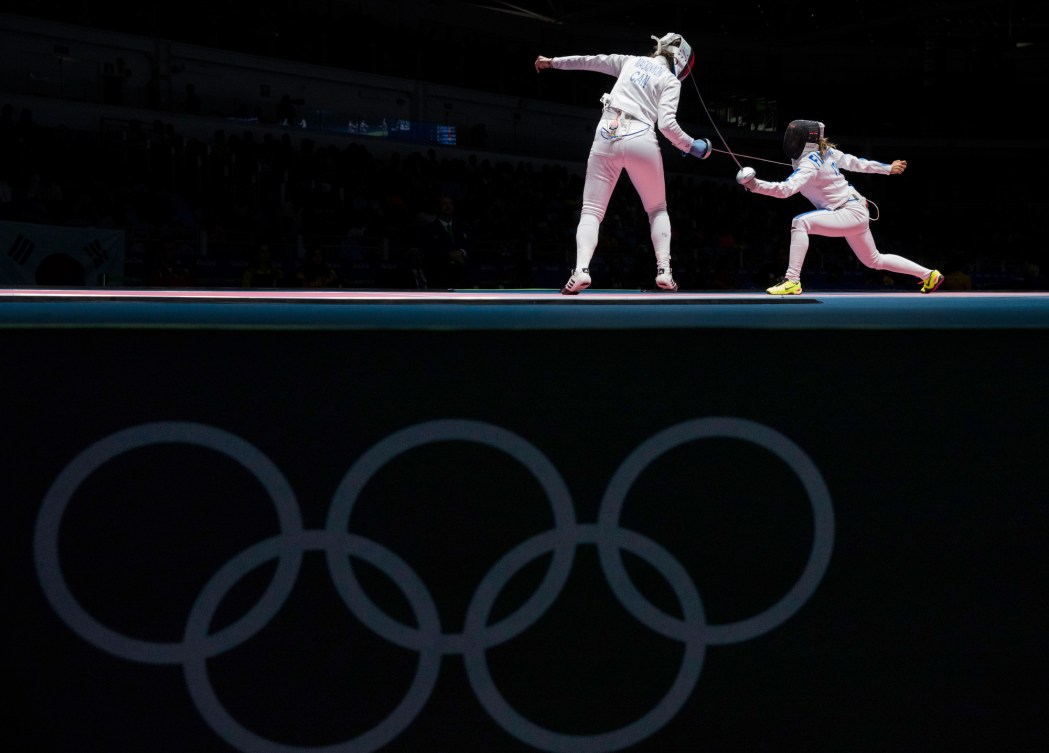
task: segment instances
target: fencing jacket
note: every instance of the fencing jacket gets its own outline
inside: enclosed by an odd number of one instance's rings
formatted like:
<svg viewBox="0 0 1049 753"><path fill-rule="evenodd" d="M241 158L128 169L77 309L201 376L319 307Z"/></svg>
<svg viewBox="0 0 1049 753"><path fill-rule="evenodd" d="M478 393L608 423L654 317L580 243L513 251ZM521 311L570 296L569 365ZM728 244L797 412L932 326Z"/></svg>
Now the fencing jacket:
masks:
<svg viewBox="0 0 1049 753"><path fill-rule="evenodd" d="M552 68L564 70L584 70L604 73L618 78L611 91L609 106L646 123L657 126L662 134L682 152L688 152L694 140L678 124L676 117L680 99L681 83L670 71L662 58L657 58L618 54L556 57L552 59Z"/></svg>
<svg viewBox="0 0 1049 753"><path fill-rule="evenodd" d="M786 198L799 192L818 209L839 209L852 198L861 198L859 194L844 177L841 170L866 173L891 174L891 165L854 156L832 147L821 157L817 149L810 151L794 161L795 170L782 182L772 182L755 179L749 188L752 192L779 198Z"/></svg>

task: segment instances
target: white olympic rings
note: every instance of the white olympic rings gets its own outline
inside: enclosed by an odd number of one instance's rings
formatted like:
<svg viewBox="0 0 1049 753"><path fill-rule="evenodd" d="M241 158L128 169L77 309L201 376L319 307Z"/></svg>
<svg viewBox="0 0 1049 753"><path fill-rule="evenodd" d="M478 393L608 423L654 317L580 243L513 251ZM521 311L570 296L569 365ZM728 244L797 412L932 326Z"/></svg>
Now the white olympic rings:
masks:
<svg viewBox="0 0 1049 753"><path fill-rule="evenodd" d="M679 712L698 681L707 646L750 640L775 628L796 613L816 589L829 564L834 541L834 516L829 491L813 461L792 440L762 424L728 416L682 421L637 446L614 474L603 497L597 523L577 523L568 487L549 459L525 439L496 425L470 420L436 420L413 425L381 440L355 462L337 486L324 530L304 530L294 493L281 471L253 445L230 433L202 424L179 422L148 423L119 431L87 447L62 470L43 499L34 536L34 554L42 590L59 617L88 643L119 657L148 664L181 664L191 697L202 717L220 737L239 750L263 753L371 753L394 739L409 726L433 692L443 655L462 654L473 691L488 714L508 733L537 749L573 753L602 753L621 749L650 737ZM191 607L181 643L147 642L114 632L87 613L69 590L59 566L59 531L65 511L80 485L103 464L129 450L162 443L181 443L208 448L229 457L257 476L276 508L281 533L248 547L223 565L208 581ZM812 505L814 533L811 554L797 582L779 601L761 613L734 623L708 624L701 600L689 573L664 547L639 533L618 526L626 494L645 468L659 456L687 442L711 437L745 440L775 454L797 474ZM311 748L271 741L243 727L224 707L210 682L207 660L235 647L265 627L290 596L306 551L324 551L338 593L351 612L374 633L399 646L419 652L419 664L406 696L387 717L367 732L337 744ZM498 449L518 461L536 478L551 503L555 527L520 543L496 562L480 582L469 604L461 634L443 633L436 605L424 582L401 557L384 546L347 531L357 497L372 475L395 457L414 448L441 441L469 441ZM656 632L684 644L683 664L664 698L641 717L614 730L591 735L566 734L544 728L517 712L502 696L488 670L486 651L526 631L553 604L569 576L577 546L594 544L613 593L638 620ZM236 621L211 635L208 631L222 598L246 575L276 557L277 572L258 602ZM409 627L384 613L359 585L349 560L356 557L375 566L403 591L418 625ZM487 622L498 594L520 568L551 551L554 557L541 584L523 606L493 625ZM620 554L624 548L651 564L671 585L682 611L681 619L664 613L643 596L626 573Z"/></svg>

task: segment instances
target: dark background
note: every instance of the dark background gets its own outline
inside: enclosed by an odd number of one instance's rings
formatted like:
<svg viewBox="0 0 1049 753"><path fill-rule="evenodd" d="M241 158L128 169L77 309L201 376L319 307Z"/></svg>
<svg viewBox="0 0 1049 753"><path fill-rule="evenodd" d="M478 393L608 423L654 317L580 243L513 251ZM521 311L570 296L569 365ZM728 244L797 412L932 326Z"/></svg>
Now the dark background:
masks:
<svg viewBox="0 0 1049 753"><path fill-rule="evenodd" d="M606 2L567 0L381 2L377 0L281 0L145 4L129 7L91 0L57 0L41 3L8 0L0 6L6 12L358 70L579 105L574 77L536 77L530 66L535 56L608 52L648 53L651 37L674 31L684 34L697 54L696 78L706 98L715 101L752 99L777 102L781 126L795 118L820 119L852 137L979 139L990 148L1015 139L1044 138L1044 130L1033 116L1049 69L1049 27L1045 5L1031 0L1008 2L867 2L852 0L830 4L744 0L721 4ZM964 150L957 155L961 162L985 156ZM686 94L684 103L695 108L696 100Z"/></svg>
<svg viewBox="0 0 1049 753"><path fill-rule="evenodd" d="M535 55L651 51L651 36L674 30L689 38L698 57L695 73L684 86L679 117L695 134L710 137L716 148L780 162L779 133L795 117L824 121L828 138L846 151L884 161L908 159L908 173L900 180L854 174L851 181L877 205L884 219L873 228L881 249L969 279L973 289L1045 289L1049 283L1041 225L1049 204L1031 180L1049 165L1049 145L1038 113L1049 71L1046 5L1034 2L736 3L714 6L661 2L425 2L331 1L150 4L127 8L95 1L28 3L9 0L0 9L12 13L202 45L213 48L452 86L549 104L588 106L607 88L602 76L534 73ZM403 175L410 163L375 159L357 146L346 154L355 175L339 177L342 186L366 186L384 217L361 220L343 207L324 217L317 196L296 207L314 226L296 232L334 237L362 231L376 248L382 236L397 248L414 216L433 211L436 193L464 180L475 181L456 209L476 234L487 224L492 242L475 249L511 269L525 266L523 247L501 248L509 237L549 249L548 258L529 260L531 277L502 280L510 287L557 287L570 265L580 186L521 164L544 153L501 153L499 186L466 163L473 134L463 134L463 144L453 159L442 157L440 175ZM668 169L689 179L668 192L675 229L675 270L684 289L763 289L781 273L790 217L809 208L800 196L784 202L735 194L735 161L723 153L682 170L680 157L667 148ZM138 179L95 164L113 159L103 149L91 158L57 152L50 159L22 149L67 181L67 196L126 197ZM248 231L235 255L241 264L263 240L249 234L282 214L270 206L247 218L244 206L207 207L213 244L222 231ZM635 237L644 243L646 220L628 186L616 191L608 217L624 219L627 256ZM815 238L806 272L856 264L842 242ZM152 275L165 264L159 240L147 253L129 261L129 278L162 286ZM346 274L344 286L404 286L404 274L392 281L370 268L357 280ZM870 275L844 284L909 288L911 282ZM149 218L136 195L129 210L161 231L178 218ZM602 274L596 285L634 287L634 276ZM749 160L766 179L784 178L785 167ZM208 268L168 284L208 284ZM295 253L279 248L289 280L295 276ZM616 252L604 238L595 265L611 262ZM51 133L52 149L69 149L68 134ZM744 130L764 118L776 124L770 132ZM212 282L239 285L239 272ZM651 284L646 255L640 285ZM735 276L722 273L740 260ZM503 216L485 213L501 204ZM723 237L731 251L721 259ZM704 237L689 237L695 224ZM544 134L555 147L558 133ZM41 221L21 213L15 220ZM115 185L92 185L109 177ZM617 232L612 220L602 230ZM87 222L114 221L107 215Z"/></svg>
<svg viewBox="0 0 1049 753"><path fill-rule="evenodd" d="M11 750L71 753L231 753L193 706L179 666L136 664L102 652L72 632L44 599L33 557L32 536L41 501L62 469L85 448L117 431L149 421L197 421L232 432L270 457L293 488L307 528L319 528L338 482L355 461L389 434L428 419L464 418L490 422L532 442L562 474L580 522L593 522L605 487L624 458L642 442L679 421L711 416L745 417L781 432L810 455L828 485L835 512L835 546L829 568L814 596L785 624L748 642L707 648L702 674L683 709L634 751L976 752L1041 750L1046 738L1046 465L1045 351L1040 331L962 330L548 331L221 331L8 327L0 389L11 401L0 443L8 515L2 534L7 611L5 662L15 700L6 739ZM1044 200L1030 184L1044 167L1046 141L1037 117L1046 75L1044 5L1033 3L732 3L717 7L680 3L517 3L552 22L461 3L237 3L123 7L99 2L3 3L4 11L574 105L594 98L587 77L536 77L534 55L648 50L649 36L676 30L690 39L700 57L695 78L707 101L775 100L780 121L818 117L843 136L906 148L921 198L937 185L962 207L932 215L910 205L929 232L1011 239L1024 253L1039 254ZM105 624L144 640L178 641L201 585L235 554L276 530L272 508L250 478L220 457L191 447L164 445L107 463L73 498L60 541L63 571L79 599ZM681 447L654 462L632 491L621 523L666 547L691 574L711 623L756 613L789 586L807 555L812 524L792 474L750 446L714 441ZM216 690L230 712L252 730L288 745L329 745L365 731L402 698L417 657L375 638L338 602L320 558L307 557L292 598L260 635L208 663ZM498 454L464 442L410 452L387 467L363 493L354 531L396 551L419 573L434 596L445 632L457 631L479 580L511 546L550 527L548 506L530 477ZM559 732L593 733L631 722L660 699L679 663L681 647L632 621L607 590L592 547L583 546L565 590L539 624L488 655L498 687L520 713ZM532 751L492 722L469 687L461 656L443 658L436 687L416 720L383 750L399 753ZM636 561L632 570L653 602L674 611L667 585ZM395 589L374 571L367 580L392 615L411 619ZM235 620L261 584L251 577L220 616ZM703 123L702 103L686 93L683 116ZM1007 205L1029 224L1009 228L998 212ZM988 255L1009 256L1015 248L989 244Z"/></svg>
<svg viewBox="0 0 1049 753"><path fill-rule="evenodd" d="M87 753L231 752L194 709L178 665L146 665L110 656L76 635L44 601L30 548L39 504L63 468L91 444L127 427L154 421L196 421L233 433L269 456L293 489L306 529L321 528L339 480L359 458L390 434L426 420L456 418L484 421L520 435L545 455L565 480L578 522L595 522L602 495L617 468L640 443L678 422L715 415L750 419L781 433L808 454L827 484L835 514L835 540L830 565L814 595L785 624L746 642L707 646L702 673L685 706L658 732L629 750L921 752L1037 751L1047 737L1044 597L1047 583L1045 350L1031 345L1037 333L1005 330L586 331L587 357L580 357L578 332L145 330L8 330L4 339L21 364L0 374L0 388L21 406L5 420L3 554L9 612L6 666L16 709L6 736L11 749ZM277 531L273 507L251 477L218 453L184 445L154 445L105 462L74 494L61 527L61 567L72 590L94 617L115 630L148 641L180 641L190 606L208 579L237 552ZM620 523L667 548L692 577L710 624L733 621L765 610L794 583L812 544L812 511L796 477L770 454L746 442L702 439L656 457L630 490ZM363 627L337 598L320 554L308 554L291 598L258 635L207 662L213 685L229 712L254 732L289 745L328 745L363 732L404 697L418 654L388 644ZM362 491L348 529L403 556L432 593L445 633L457 632L480 580L511 547L552 527L549 503L532 476L504 454L467 441L418 446L384 465ZM610 593L591 546L583 545L564 590L531 628L487 653L496 686L521 715L561 733L596 733L632 722L661 699L680 664L681 645L639 624ZM467 681L461 655L443 658L436 687L415 721L384 749L391 752L533 750L499 728L483 710ZM263 567L232 590L217 619L234 620L252 605L272 568ZM628 554L624 556L645 595L672 615L678 607L663 578ZM392 617L413 619L397 587L360 563L363 580ZM540 559L506 590L495 611L517 609L545 570Z"/></svg>

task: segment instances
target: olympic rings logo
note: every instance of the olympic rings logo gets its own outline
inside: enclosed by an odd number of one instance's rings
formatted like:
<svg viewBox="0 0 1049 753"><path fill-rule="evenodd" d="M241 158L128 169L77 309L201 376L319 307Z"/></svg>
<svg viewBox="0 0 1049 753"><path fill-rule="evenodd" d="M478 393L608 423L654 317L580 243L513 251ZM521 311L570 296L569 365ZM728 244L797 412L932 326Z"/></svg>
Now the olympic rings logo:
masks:
<svg viewBox="0 0 1049 753"><path fill-rule="evenodd" d="M794 615L814 593L829 564L834 540L834 516L829 492L818 469L804 451L785 436L759 423L732 417L711 417L677 423L642 442L618 467L604 493L596 524L576 522L568 487L549 459L525 439L496 425L470 420L439 420L420 423L395 432L367 450L350 468L335 490L324 529L304 530L298 503L286 478L267 456L247 441L212 426L182 422L145 423L115 433L86 448L58 475L42 502L34 535L34 551L40 583L53 609L74 632L101 650L137 663L181 665L193 703L212 730L236 749L253 753L300 753L309 749L269 740L242 726L224 707L210 681L207 662L257 634L281 609L293 588L306 551L324 552L339 597L362 624L390 642L418 653L417 671L402 701L371 730L340 743L323 746L325 753L371 753L393 740L408 727L430 698L444 655L462 655L473 692L491 718L509 734L537 749L573 753L616 751L646 739L673 718L691 695L700 675L707 646L746 641L772 630ZM164 443L182 443L202 447L230 457L260 480L276 509L281 533L250 546L223 565L204 586L190 610L181 643L146 642L113 631L84 611L69 588L59 567L59 531L65 511L78 487L101 465L133 449ZM748 618L725 624L708 624L696 586L683 566L660 544L618 524L627 494L644 469L661 455L687 442L711 437L744 440L776 455L796 473L812 505L814 532L812 549L799 579L774 605ZM523 541L500 558L483 577L469 603L461 634L443 633L436 605L423 580L393 550L347 531L359 493L376 472L398 455L423 445L452 440L483 444L510 455L534 476L549 499L556 527ZM516 711L501 694L487 667L486 651L523 633L553 604L568 578L577 546L596 545L601 566L614 594L635 618L654 631L685 645L681 667L664 697L649 712L617 729L590 735L566 734L542 727ZM208 631L222 598L246 575L274 558L279 564L264 594L243 616L213 634ZM351 558L362 559L380 570L401 589L413 610L417 627L394 620L370 599L353 572ZM648 601L633 584L620 558L623 548L650 563L672 587L681 608L682 618L667 614ZM551 552L551 564L538 588L518 610L489 625L494 600L520 568Z"/></svg>

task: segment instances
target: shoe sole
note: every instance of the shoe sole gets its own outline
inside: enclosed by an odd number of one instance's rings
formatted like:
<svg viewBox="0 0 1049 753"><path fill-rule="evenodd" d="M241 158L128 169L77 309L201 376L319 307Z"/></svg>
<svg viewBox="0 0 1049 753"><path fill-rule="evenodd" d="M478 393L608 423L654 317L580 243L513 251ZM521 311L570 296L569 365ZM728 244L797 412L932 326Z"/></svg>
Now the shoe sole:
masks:
<svg viewBox="0 0 1049 753"><path fill-rule="evenodd" d="M924 294L935 292L942 284L945 278L942 274L939 279L933 287L927 290L923 286L920 292Z"/></svg>
<svg viewBox="0 0 1049 753"><path fill-rule="evenodd" d="M576 295L583 290L589 287L589 285L585 285L575 290L570 290L566 287L562 288L560 292L564 295Z"/></svg>
<svg viewBox="0 0 1049 753"><path fill-rule="evenodd" d="M775 292L767 290L766 292L771 295L778 296L795 295L799 295L803 292L801 290L785 291L779 292Z"/></svg>

